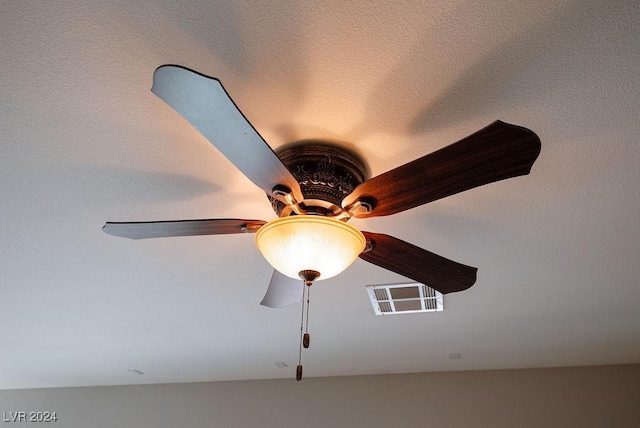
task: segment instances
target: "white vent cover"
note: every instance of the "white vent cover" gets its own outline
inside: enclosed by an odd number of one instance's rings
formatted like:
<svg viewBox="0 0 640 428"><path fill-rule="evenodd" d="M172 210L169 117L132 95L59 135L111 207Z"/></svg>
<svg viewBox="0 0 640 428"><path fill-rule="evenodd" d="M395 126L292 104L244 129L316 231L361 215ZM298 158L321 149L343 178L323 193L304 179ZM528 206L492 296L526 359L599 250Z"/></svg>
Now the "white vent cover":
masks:
<svg viewBox="0 0 640 428"><path fill-rule="evenodd" d="M409 283L407 284L397 284L368 286L366 287L376 315L382 315L406 313L429 312L443 311L443 295L439 292L429 287L419 283Z"/></svg>

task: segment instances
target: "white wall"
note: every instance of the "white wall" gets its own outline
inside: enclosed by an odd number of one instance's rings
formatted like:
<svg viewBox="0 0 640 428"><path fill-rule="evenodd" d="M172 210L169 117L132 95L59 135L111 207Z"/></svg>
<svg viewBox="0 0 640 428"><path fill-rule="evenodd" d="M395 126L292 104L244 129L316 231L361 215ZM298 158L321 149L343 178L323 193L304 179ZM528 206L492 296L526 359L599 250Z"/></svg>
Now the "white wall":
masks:
<svg viewBox="0 0 640 428"><path fill-rule="evenodd" d="M0 420L0 426L100 427L275 427L454 427L640 427L640 365L572 368L437 373L329 378L308 378L299 383L292 379L276 380L136 386L126 386L0 391L0 412L40 410L57 412L59 422L47 424L14 424Z"/></svg>

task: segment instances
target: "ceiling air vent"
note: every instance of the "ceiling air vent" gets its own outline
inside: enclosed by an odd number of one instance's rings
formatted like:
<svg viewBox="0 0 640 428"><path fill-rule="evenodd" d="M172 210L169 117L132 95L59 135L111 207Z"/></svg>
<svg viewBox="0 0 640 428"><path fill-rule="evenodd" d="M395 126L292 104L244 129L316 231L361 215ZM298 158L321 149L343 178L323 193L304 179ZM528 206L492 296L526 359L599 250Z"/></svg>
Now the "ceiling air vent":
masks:
<svg viewBox="0 0 640 428"><path fill-rule="evenodd" d="M405 313L430 312L443 311L443 295L439 292L427 286L417 283L410 283L408 284L398 284L367 286L367 291L372 303L376 315L383 315Z"/></svg>

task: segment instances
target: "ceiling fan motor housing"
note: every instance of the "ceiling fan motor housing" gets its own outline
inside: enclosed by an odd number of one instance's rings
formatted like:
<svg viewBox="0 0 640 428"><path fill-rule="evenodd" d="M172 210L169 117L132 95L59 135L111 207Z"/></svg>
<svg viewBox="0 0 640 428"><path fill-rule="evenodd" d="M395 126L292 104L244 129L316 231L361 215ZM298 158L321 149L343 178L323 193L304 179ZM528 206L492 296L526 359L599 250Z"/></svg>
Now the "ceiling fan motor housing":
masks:
<svg viewBox="0 0 640 428"><path fill-rule="evenodd" d="M325 142L312 140L297 143L275 152L299 183L304 199L300 204L309 214L322 215L329 215L341 211L341 201L368 178L366 167L363 161L356 155L335 145ZM292 214L292 209L280 201L268 195L270 201L274 210L279 217L284 217Z"/></svg>

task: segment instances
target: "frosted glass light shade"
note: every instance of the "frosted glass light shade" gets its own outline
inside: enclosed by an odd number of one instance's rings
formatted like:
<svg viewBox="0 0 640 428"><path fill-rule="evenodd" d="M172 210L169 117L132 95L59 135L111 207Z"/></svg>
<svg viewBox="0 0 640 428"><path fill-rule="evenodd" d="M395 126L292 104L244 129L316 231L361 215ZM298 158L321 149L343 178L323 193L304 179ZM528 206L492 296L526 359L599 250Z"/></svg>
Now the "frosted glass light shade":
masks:
<svg viewBox="0 0 640 428"><path fill-rule="evenodd" d="M298 279L300 270L314 270L320 272L319 280L328 279L340 273L350 266L353 262L364 249L366 244L366 240L363 234L356 228L342 221L320 216L299 215L280 218L264 225L256 232L255 243L267 261L277 270L283 274L292 278Z"/></svg>

